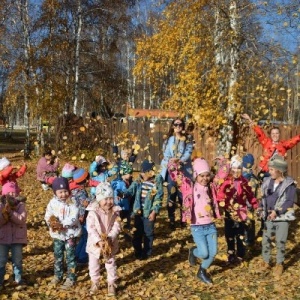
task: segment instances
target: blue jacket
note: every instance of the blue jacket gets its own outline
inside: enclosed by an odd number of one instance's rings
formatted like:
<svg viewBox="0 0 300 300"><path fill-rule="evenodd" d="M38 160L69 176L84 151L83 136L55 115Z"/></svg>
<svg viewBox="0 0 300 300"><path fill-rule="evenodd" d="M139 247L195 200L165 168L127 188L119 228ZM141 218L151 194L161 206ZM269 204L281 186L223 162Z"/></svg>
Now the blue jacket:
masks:
<svg viewBox="0 0 300 300"><path fill-rule="evenodd" d="M185 176L186 176L191 179L192 179L192 166L191 157L193 150L193 145L192 141L187 140L185 141L179 141L177 149L177 155L174 150L175 142L175 136L172 136L164 143L163 148L163 159L161 163L161 175L164 181L165 179L166 181L167 169L167 165L169 161L170 158L178 158L182 163L182 170Z"/></svg>
<svg viewBox="0 0 300 300"><path fill-rule="evenodd" d="M111 181L111 187L113 188L114 192L114 204L121 207L123 211L124 210L130 210L130 201L129 197L120 198L118 195L120 193L124 194L126 192L127 188L126 183L120 178L118 178Z"/></svg>
<svg viewBox="0 0 300 300"><path fill-rule="evenodd" d="M147 218L153 210L157 215L162 205L163 195L163 179L161 175L157 175L154 180L155 184L153 188L149 190L146 196L144 203L143 212L143 216ZM124 194L126 198L126 196L130 196L134 197L133 212L135 214L139 214L139 211L141 211L141 202L142 182L142 178L135 180L125 192Z"/></svg>

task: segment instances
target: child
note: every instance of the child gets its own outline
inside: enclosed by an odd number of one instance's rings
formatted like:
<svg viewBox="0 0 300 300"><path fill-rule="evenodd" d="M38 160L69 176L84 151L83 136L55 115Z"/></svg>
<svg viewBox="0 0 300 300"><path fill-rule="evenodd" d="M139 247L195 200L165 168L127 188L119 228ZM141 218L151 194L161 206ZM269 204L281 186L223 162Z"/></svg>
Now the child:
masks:
<svg viewBox="0 0 300 300"><path fill-rule="evenodd" d="M132 242L133 244L135 257L138 259L146 259L152 255L154 235L154 225L156 217L161 207L163 195L163 179L161 175L155 176L154 167L154 163L145 159L141 165L141 171L140 178L133 182L130 186L124 193L124 197L132 196L134 200L133 208L134 218L134 225L135 229Z"/></svg>
<svg viewBox="0 0 300 300"><path fill-rule="evenodd" d="M27 231L26 222L27 214L24 201L26 199L18 197L20 190L16 182L6 182L2 188L2 195L0 205L0 281L0 289L3 289L4 278L6 269L6 264L8 261L8 254L11 250L14 278L15 283L18 287L17 289L21 288L24 284L22 277L23 270L22 265L22 247L27 244Z"/></svg>
<svg viewBox="0 0 300 300"><path fill-rule="evenodd" d="M191 230L196 246L189 249L189 257L188 257L190 265L196 265L196 257L203 259L200 267L198 271L197 276L201 281L207 284L212 284L212 281L206 273L214 258L217 253L217 230L214 222L215 218L220 218L217 200L212 197L210 168L206 160L202 158L197 158L193 164L193 172L195 181L193 191L192 216L191 225Z"/></svg>
<svg viewBox="0 0 300 300"><path fill-rule="evenodd" d="M73 181L73 174L76 169L77 169L74 165L67 163L66 163L62 169L61 174L61 176L68 179L70 187L70 190L71 188L72 190L71 185Z"/></svg>
<svg viewBox="0 0 300 300"><path fill-rule="evenodd" d="M89 273L91 278L92 284L90 292L91 294L95 294L99 289L100 269L100 264L99 259L101 255L106 260L105 265L107 273L108 289L108 296L115 296L116 292L116 287L115 282L117 278L115 255L118 250L118 237L120 230L120 226L118 219L120 207L114 206L113 197L113 190L108 182L102 182L104 183L99 183L96 189L96 200L91 203L87 208L89 212L87 218L87 226L88 236L87 247L86 249L89 255Z"/></svg>
<svg viewBox="0 0 300 300"><path fill-rule="evenodd" d="M59 168L59 162L57 156L52 162L53 158L50 150L43 154L43 156L38 162L36 171L37 173L37 180L40 181L42 186L43 190L48 190L53 181L57 176L58 166Z"/></svg>
<svg viewBox="0 0 300 300"><path fill-rule="evenodd" d="M2 186L7 182L16 182L17 179L25 174L27 167L25 163L17 170L15 170L16 168L12 166L9 160L5 157L4 157L0 159L0 185L2 185Z"/></svg>
<svg viewBox="0 0 300 300"><path fill-rule="evenodd" d="M277 250L276 263L273 273L275 279L279 279L283 271L283 264L285 256L285 247L288 235L288 229L291 221L295 220L295 217L293 208L296 195L296 186L294 180L284 174L287 172L287 163L281 155L274 155L268 162L270 177L266 177L262 185L262 191L263 195L262 199L261 208L262 216L265 221L264 226L262 245L262 251L263 263L261 267L261 271L267 271L270 267L270 260L272 239L272 235L275 235L275 241Z"/></svg>
<svg viewBox="0 0 300 300"><path fill-rule="evenodd" d="M68 181L66 178L58 177L53 180L52 187L55 196L49 202L46 209L45 219L50 229L50 235L53 239L54 255L54 277L51 282L51 284L56 285L62 281L63 279L64 251L66 256L67 272L67 277L62 287L64 289L68 289L75 285L76 279L76 258L75 254L76 244L76 238L80 236L81 232L81 226L79 220L79 209L75 201L70 198L70 193Z"/></svg>
<svg viewBox="0 0 300 300"><path fill-rule="evenodd" d="M254 174L252 168L254 164L254 159L253 155L248 153L249 154L244 155L242 159L242 175L248 182L250 186L255 197L257 198L258 196L259 181L258 179ZM254 244L255 238L255 220L253 216L253 215L250 216L252 217L248 219L245 225L245 243L250 246ZM251 210L251 206L249 206L250 212Z"/></svg>
<svg viewBox="0 0 300 300"><path fill-rule="evenodd" d="M118 195L125 192L128 187L130 186L132 179L132 171L133 173L132 165L126 161L122 161L120 165L119 174L118 178L114 179L111 183L111 185L114 191L114 201L116 205L120 206L122 210L120 214L121 219L125 221L125 228L128 229L130 228L131 207L130 202L130 198L128 197L124 198L120 198Z"/></svg>
<svg viewBox="0 0 300 300"><path fill-rule="evenodd" d="M88 261L88 255L86 251L87 238L86 221L87 214L86 207L90 204L91 200L85 188L89 178L89 173L82 168L80 168L73 172L73 179L71 183L70 182L71 195L75 200L79 209L79 219L82 226L82 233L78 244L76 248L76 256L78 264L86 264Z"/></svg>
<svg viewBox="0 0 300 300"><path fill-rule="evenodd" d="M242 167L242 160L237 154L231 158L230 166L231 172L220 187L217 195L217 199L219 203L219 206L225 208L225 236L227 244L228 259L228 263L232 263L236 262L238 263L242 262L245 255L245 247L243 243L243 240L245 232L245 221L247 218L247 206L248 202L254 209L258 207L257 201L247 180L241 175ZM235 250L235 239L236 241L236 246L237 250Z"/></svg>
<svg viewBox="0 0 300 300"><path fill-rule="evenodd" d="M94 197L95 195L95 188L99 183L100 182L105 182L110 177L117 174L118 169L117 165L113 166L113 168L109 170L108 169L109 162L102 156L98 155L99 156L96 156L94 161L91 164L89 168L89 172L91 180L90 179L89 185L92 187L90 192Z"/></svg>

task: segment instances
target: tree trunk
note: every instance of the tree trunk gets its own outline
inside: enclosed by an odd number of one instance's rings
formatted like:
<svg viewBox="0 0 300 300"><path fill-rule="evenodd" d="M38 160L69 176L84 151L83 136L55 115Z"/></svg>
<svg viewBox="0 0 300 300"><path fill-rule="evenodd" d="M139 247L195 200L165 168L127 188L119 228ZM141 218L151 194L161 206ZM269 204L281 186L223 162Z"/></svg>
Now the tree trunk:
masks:
<svg viewBox="0 0 300 300"><path fill-rule="evenodd" d="M75 52L74 65L75 63L74 70L74 80L75 80L74 84L73 107L73 112L76 116L77 112L78 100L79 80L79 75L80 51L80 41L82 25L82 9L81 0L77 0L77 12L75 30Z"/></svg>

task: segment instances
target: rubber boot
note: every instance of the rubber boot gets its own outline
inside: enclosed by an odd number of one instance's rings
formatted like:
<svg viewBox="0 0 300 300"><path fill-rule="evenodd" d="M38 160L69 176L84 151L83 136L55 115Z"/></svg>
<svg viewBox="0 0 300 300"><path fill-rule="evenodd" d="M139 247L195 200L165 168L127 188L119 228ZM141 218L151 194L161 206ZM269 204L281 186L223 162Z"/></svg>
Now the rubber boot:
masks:
<svg viewBox="0 0 300 300"><path fill-rule="evenodd" d="M212 284L212 280L208 277L206 270L207 269L205 269L200 266L199 270L198 271L197 276L200 280L206 284Z"/></svg>

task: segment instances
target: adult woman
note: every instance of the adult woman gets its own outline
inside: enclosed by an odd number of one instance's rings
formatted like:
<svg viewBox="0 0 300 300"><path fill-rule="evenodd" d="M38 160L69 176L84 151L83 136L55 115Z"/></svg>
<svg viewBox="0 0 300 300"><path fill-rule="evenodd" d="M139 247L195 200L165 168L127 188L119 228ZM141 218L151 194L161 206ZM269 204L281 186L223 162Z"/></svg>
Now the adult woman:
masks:
<svg viewBox="0 0 300 300"><path fill-rule="evenodd" d="M183 119L177 118L172 121L171 126L169 130L167 138L163 146L163 159L161 163L161 175L164 180L168 182L168 203L167 207L168 211L168 215L170 222L170 226L172 230L175 230L175 216L176 200L178 196L179 205L182 205L182 196L177 187L176 182L172 181L168 175L167 166L169 161L173 161L181 163L182 170L185 176L192 179L192 170L191 157L193 149L193 143L191 139L186 137L185 130L185 123Z"/></svg>
<svg viewBox="0 0 300 300"><path fill-rule="evenodd" d="M269 160L276 154L283 156L285 156L286 152L300 142L300 134L291 138L290 140L280 141L280 131L278 127L273 127L270 131L270 137L268 137L262 129L262 128L257 125L255 125L251 118L250 118L248 114L241 114L244 119L249 121L249 125L252 126L260 144L263 146L264 150L261 161L259 163L260 170L259 177L261 179L265 177L269 176L268 169L269 171L268 164Z"/></svg>

